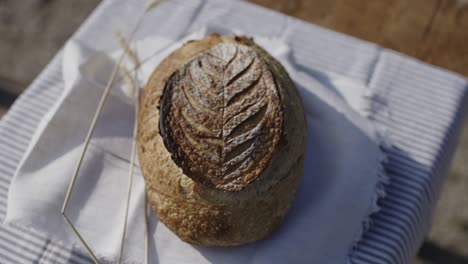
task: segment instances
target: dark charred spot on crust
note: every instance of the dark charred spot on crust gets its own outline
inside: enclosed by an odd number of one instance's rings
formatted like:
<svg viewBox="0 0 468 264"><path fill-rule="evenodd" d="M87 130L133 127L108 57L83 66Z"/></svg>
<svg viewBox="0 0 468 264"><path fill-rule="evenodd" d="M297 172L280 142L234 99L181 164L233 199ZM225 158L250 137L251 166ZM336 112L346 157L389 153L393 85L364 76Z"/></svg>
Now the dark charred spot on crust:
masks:
<svg viewBox="0 0 468 264"><path fill-rule="evenodd" d="M253 41L253 38L245 36L235 36L234 38L236 42L240 43L238 44L248 45L252 45Z"/></svg>

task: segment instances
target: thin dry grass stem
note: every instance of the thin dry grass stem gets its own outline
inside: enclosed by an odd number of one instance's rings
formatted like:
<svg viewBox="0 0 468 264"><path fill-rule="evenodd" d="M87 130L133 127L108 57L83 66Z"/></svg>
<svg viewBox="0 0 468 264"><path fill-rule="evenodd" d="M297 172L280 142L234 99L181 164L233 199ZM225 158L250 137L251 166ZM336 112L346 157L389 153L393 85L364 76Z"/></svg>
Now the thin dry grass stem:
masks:
<svg viewBox="0 0 468 264"><path fill-rule="evenodd" d="M87 243L67 216L66 211L73 189L75 183L83 161L86 152L88 147L96 125L97 121L110 90L113 85L114 80L116 76L120 65L124 58L124 54L122 54L118 61L113 70L110 78L106 86L98 104L97 108L92 120L91 124L84 142L84 145L77 164L66 194L61 213L64 218L73 231L77 236L93 259L94 263L99 263L96 256Z"/></svg>
<svg viewBox="0 0 468 264"><path fill-rule="evenodd" d="M138 68L140 64L138 57L132 49L131 49L126 40L119 31L115 31L117 32L114 32L114 36L119 44L123 51L134 65L135 68Z"/></svg>
<svg viewBox="0 0 468 264"><path fill-rule="evenodd" d="M120 68L121 74L122 72L123 78L125 83L129 90L125 89L126 93L127 91L127 96L132 97L132 99L135 95L137 89L139 88L137 82L138 84L138 80L136 80L132 77L130 72L126 67L122 66Z"/></svg>
<svg viewBox="0 0 468 264"><path fill-rule="evenodd" d="M135 100L135 123L133 133L133 139L131 152L131 156L129 174L129 179L127 195L126 206L124 220L124 227L122 236L121 245L119 256L119 264L120 262L121 264L124 251L125 240L126 236L128 219L128 215L131 197L132 188L133 184L134 172L136 152L136 141L135 139L137 131L136 120L138 112L138 100ZM137 98L139 97L134 97Z"/></svg>
<svg viewBox="0 0 468 264"><path fill-rule="evenodd" d="M146 239L145 248L146 262L144 263L149 264L150 262L150 255L149 251L150 237L150 229L149 212L150 208L146 194L146 192L145 192L144 211L145 222L146 228Z"/></svg>
<svg viewBox="0 0 468 264"><path fill-rule="evenodd" d="M134 65L134 69L131 71L137 71L140 66L140 63L135 53L130 49L122 35L123 34L117 33L116 38L118 42L122 47L123 51L112 71L110 78L103 92L92 120L85 139L83 148L78 161L71 180L62 206L61 213L67 223L84 246L93 259L94 263L99 263L98 259L91 248L71 221L66 214L66 210L78 175L86 152L93 134L99 116L106 100L115 80L124 58L128 56ZM128 214L133 178L133 172L136 153L136 142L135 138L136 134L137 120L139 93L138 85L136 85L128 70L125 69L124 74L131 89L132 89L131 94L134 94L135 102L135 116L134 131L132 147L131 161L129 173L129 186L127 196L127 202L125 212L124 228L123 233L119 258L119 263L121 263L123 252L127 226ZM162 0L150 0L146 6L144 14L140 16L133 30L130 34L128 40L130 42L142 23L146 13L159 4ZM147 241L146 245L147 251L147 256L146 261L149 261L149 231L147 215L147 208L145 208L145 218L147 226Z"/></svg>
<svg viewBox="0 0 468 264"><path fill-rule="evenodd" d="M146 6L145 11L146 12L148 12L155 7L160 4L160 3L164 1L165 0L149 0Z"/></svg>
<svg viewBox="0 0 468 264"><path fill-rule="evenodd" d="M119 264L121 263L123 258L125 241L127 230L128 219L128 215L130 204L134 174L136 151L137 147L136 146L137 124L139 107L139 93L138 76L138 71L135 72L135 78L132 77L130 73L126 67L120 67L124 74L124 77L131 91L129 93L134 100L134 125L133 129L132 142L129 175L129 179L125 212L124 219L124 224L122 236L121 240L121 244L119 256ZM133 54L132 58L137 58L136 51L134 52L127 43L125 46L128 51L127 54ZM137 67L141 64L135 62L135 67Z"/></svg>

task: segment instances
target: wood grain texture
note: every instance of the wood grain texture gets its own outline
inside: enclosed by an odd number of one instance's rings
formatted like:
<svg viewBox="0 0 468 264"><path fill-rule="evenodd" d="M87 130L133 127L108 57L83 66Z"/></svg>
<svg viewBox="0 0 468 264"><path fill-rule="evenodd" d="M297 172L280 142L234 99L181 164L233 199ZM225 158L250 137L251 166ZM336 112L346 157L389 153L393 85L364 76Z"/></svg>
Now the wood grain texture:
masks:
<svg viewBox="0 0 468 264"><path fill-rule="evenodd" d="M224 43L215 46L199 55L173 74L168 81L164 92L160 110L161 119L160 130L167 148L171 151L174 160L190 178L205 184L229 191L240 191L259 176L274 154L279 143L283 118L281 102L274 78L266 62L252 49L247 46L231 43Z"/></svg>
<svg viewBox="0 0 468 264"><path fill-rule="evenodd" d="M249 1L287 14L333 30L354 36L412 56L427 62L459 73L468 76L468 7L466 1L444 0L357 0L353 1L347 0L291 0L287 1L269 0L251 0Z"/></svg>

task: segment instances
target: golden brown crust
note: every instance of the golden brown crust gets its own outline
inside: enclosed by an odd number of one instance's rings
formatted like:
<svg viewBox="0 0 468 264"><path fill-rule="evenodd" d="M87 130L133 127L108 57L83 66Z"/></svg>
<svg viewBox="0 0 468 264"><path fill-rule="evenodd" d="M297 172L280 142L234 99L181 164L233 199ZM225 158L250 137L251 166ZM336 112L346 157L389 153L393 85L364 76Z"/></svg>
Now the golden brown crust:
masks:
<svg viewBox="0 0 468 264"><path fill-rule="evenodd" d="M189 42L166 58L154 72L144 90L141 100L141 108L139 113L138 128L139 157L149 199L160 220L182 239L190 243L200 245L238 245L254 241L266 237L274 231L282 220L291 203L300 180L306 143L306 130L304 114L301 100L293 84L280 64L248 38L211 35L201 40ZM241 190L234 192L212 187L194 180L186 175L180 166L174 161L161 136L159 124L160 116L160 100L167 83L172 75L197 56L220 43L233 43L237 45L245 45L256 52L257 56L262 60L274 79L276 89L282 103L281 131L278 145L267 163L254 180L244 186ZM271 128L279 128L276 124Z"/></svg>

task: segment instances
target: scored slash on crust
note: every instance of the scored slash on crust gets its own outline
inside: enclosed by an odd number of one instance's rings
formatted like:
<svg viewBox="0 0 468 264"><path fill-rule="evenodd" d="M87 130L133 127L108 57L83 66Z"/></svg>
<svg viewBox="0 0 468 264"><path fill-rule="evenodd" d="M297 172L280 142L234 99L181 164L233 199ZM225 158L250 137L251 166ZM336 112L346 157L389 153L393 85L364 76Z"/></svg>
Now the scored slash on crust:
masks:
<svg viewBox="0 0 468 264"><path fill-rule="evenodd" d="M266 62L249 46L233 43L223 43L215 46L197 56L173 73L166 84L161 102L160 113L160 130L165 144L175 161L189 177L204 184L228 191L239 191L256 179L272 157L279 143L282 127L282 103L275 80Z"/></svg>

